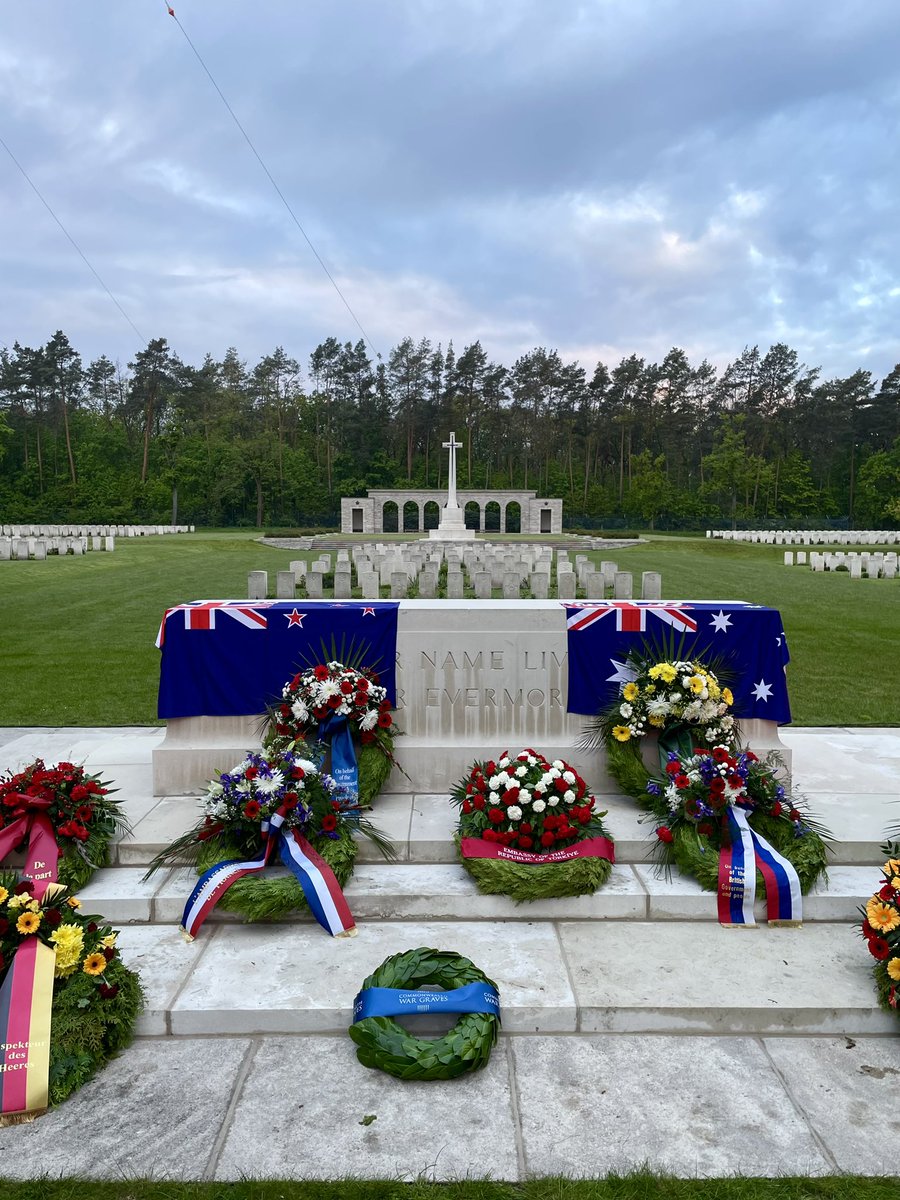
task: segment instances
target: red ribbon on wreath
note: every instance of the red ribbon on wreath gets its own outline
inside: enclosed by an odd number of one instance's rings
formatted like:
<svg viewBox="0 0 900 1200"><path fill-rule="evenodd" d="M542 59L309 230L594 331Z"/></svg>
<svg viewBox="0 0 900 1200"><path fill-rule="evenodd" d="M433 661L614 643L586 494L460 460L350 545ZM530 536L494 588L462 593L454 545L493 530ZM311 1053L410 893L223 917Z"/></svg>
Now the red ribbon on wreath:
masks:
<svg viewBox="0 0 900 1200"><path fill-rule="evenodd" d="M33 898L40 900L50 884L57 880L59 851L54 827L47 813L52 803L51 799L24 793L9 793L5 798L5 803L15 809L18 814L0 832L0 862L19 845L26 841L26 859L23 874L34 882Z"/></svg>

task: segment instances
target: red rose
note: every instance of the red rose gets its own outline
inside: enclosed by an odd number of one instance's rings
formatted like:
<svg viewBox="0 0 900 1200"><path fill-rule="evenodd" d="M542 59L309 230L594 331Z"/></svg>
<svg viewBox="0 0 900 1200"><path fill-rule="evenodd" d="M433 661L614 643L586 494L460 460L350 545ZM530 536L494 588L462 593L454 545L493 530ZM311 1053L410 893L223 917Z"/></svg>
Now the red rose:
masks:
<svg viewBox="0 0 900 1200"><path fill-rule="evenodd" d="M261 807L258 801L252 799L246 803L243 809L243 814L249 819L256 819L259 815Z"/></svg>
<svg viewBox="0 0 900 1200"><path fill-rule="evenodd" d="M469 799L465 799L462 804L461 809L462 812L467 815L473 811L473 805Z"/></svg>
<svg viewBox="0 0 900 1200"><path fill-rule="evenodd" d="M97 923L92 921L88 923L87 927L87 931L90 933L96 932L98 928Z"/></svg>
<svg viewBox="0 0 900 1200"><path fill-rule="evenodd" d="M337 825L337 816L333 813L328 813L323 816L321 822L321 827L324 832L330 832L335 830Z"/></svg>
<svg viewBox="0 0 900 1200"><path fill-rule="evenodd" d="M502 802L507 805L511 805L517 803L519 796L520 790L518 786L514 786L507 789L503 794L501 798Z"/></svg>
<svg viewBox="0 0 900 1200"><path fill-rule="evenodd" d="M802 818L801 813L793 807L789 813L789 819L793 822L799 822Z"/></svg>
<svg viewBox="0 0 900 1200"><path fill-rule="evenodd" d="M555 789L561 794L568 790L569 786L563 778L561 777L555 779L554 784Z"/></svg>
<svg viewBox="0 0 900 1200"><path fill-rule="evenodd" d="M287 737L292 734L292 730L289 725L282 723L276 723L276 733L280 736Z"/></svg>
<svg viewBox="0 0 900 1200"><path fill-rule="evenodd" d="M758 756L754 752L747 750L744 754L745 759L750 762L758 762L759 760Z"/></svg>
<svg viewBox="0 0 900 1200"><path fill-rule="evenodd" d="M484 769L484 773L489 777L496 773L496 764L491 760L486 763Z"/></svg>
<svg viewBox="0 0 900 1200"><path fill-rule="evenodd" d="M547 847L552 846L555 840L554 834L551 832L546 832L542 834L541 839L540 839L542 846Z"/></svg>
<svg viewBox="0 0 900 1200"><path fill-rule="evenodd" d="M104 947L102 951L107 962L112 961L116 956L117 952L115 946L111 947Z"/></svg>
<svg viewBox="0 0 900 1200"><path fill-rule="evenodd" d="M475 808L480 810L484 808L485 804L485 799L483 795L478 795L474 797L472 802Z"/></svg>
<svg viewBox="0 0 900 1200"><path fill-rule="evenodd" d="M113 999L118 993L119 989L119 985L115 984L108 985L106 984L99 984L99 995L104 999Z"/></svg>
<svg viewBox="0 0 900 1200"><path fill-rule="evenodd" d="M533 831L532 825L528 822L522 822L519 826L520 834L526 835L530 835Z"/></svg>
<svg viewBox="0 0 900 1200"><path fill-rule="evenodd" d="M488 818L492 823L497 824L504 822L506 818L505 812L501 809L497 807L492 807L488 812Z"/></svg>
<svg viewBox="0 0 900 1200"><path fill-rule="evenodd" d="M81 842L88 840L90 835L88 831L82 824L73 824L72 836L78 840L83 841Z"/></svg>
<svg viewBox="0 0 900 1200"><path fill-rule="evenodd" d="M783 811L783 805L777 800L772 806L771 810L771 814L774 818L780 816Z"/></svg>
<svg viewBox="0 0 900 1200"><path fill-rule="evenodd" d="M533 839L528 836L520 836L518 838L518 846L524 850L530 850L533 845Z"/></svg>
<svg viewBox="0 0 900 1200"><path fill-rule="evenodd" d="M659 826L656 831L657 837L663 842L667 844L673 842L673 833L667 826Z"/></svg>
<svg viewBox="0 0 900 1200"><path fill-rule="evenodd" d="M62 915L60 910L56 908L52 908L45 911L44 918L48 925L52 927L58 926L62 920Z"/></svg>
<svg viewBox="0 0 900 1200"><path fill-rule="evenodd" d="M33 893L34 883L29 879L24 879L15 886L13 890L14 894L18 895L29 894Z"/></svg>

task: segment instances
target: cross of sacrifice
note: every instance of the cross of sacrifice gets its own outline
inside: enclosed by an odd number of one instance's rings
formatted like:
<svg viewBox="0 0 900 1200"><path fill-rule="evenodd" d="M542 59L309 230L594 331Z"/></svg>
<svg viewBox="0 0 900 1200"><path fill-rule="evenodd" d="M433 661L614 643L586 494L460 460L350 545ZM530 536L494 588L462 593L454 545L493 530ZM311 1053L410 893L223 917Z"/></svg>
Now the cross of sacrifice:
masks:
<svg viewBox="0 0 900 1200"><path fill-rule="evenodd" d="M458 507L456 491L456 450L462 448L462 443L455 440L455 432L451 431L449 437L449 441L442 443L442 447L449 450L448 496L447 509L454 509Z"/></svg>

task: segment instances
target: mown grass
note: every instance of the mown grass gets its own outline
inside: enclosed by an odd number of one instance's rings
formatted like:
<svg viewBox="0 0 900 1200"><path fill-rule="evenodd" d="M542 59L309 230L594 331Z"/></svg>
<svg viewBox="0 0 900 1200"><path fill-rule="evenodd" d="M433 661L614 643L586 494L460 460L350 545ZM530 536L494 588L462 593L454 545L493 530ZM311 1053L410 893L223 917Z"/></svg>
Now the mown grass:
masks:
<svg viewBox="0 0 900 1200"><path fill-rule="evenodd" d="M248 530L117 541L115 553L1 564L0 572L0 725L23 726L152 724L155 720L159 657L153 643L164 609L195 598L245 598L249 570L268 569L270 580L294 558L313 558L318 551L301 553L261 545ZM847 573L815 574L804 568L785 568L782 548L657 535L641 546L618 546L590 557L612 559L639 579L642 570L660 571L667 599L740 599L778 607L783 615L792 657L788 683L795 725L900 725L900 690L893 685L900 656L900 580L851 580Z"/></svg>
<svg viewBox="0 0 900 1200"><path fill-rule="evenodd" d="M31 1182L0 1181L0 1200L108 1200L664 1200L891 1200L895 1200L898 1178L873 1178L854 1176L770 1179L756 1178L681 1180L650 1173L639 1173L594 1180L536 1179L520 1184L472 1180L449 1183L347 1180L331 1182L306 1181L241 1181L230 1183L190 1183L134 1181L104 1182L77 1180L38 1180Z"/></svg>

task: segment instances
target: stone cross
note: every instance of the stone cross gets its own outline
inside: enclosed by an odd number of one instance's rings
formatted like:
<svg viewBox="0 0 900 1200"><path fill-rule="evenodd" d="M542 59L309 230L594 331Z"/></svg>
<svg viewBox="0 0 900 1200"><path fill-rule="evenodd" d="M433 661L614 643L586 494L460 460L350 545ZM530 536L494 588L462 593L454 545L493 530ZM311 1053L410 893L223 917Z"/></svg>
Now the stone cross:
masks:
<svg viewBox="0 0 900 1200"><path fill-rule="evenodd" d="M462 443L455 440L455 433L451 431L448 442L442 443L442 447L449 450L448 495L447 508L456 509L458 505L456 491L456 450L462 447Z"/></svg>

